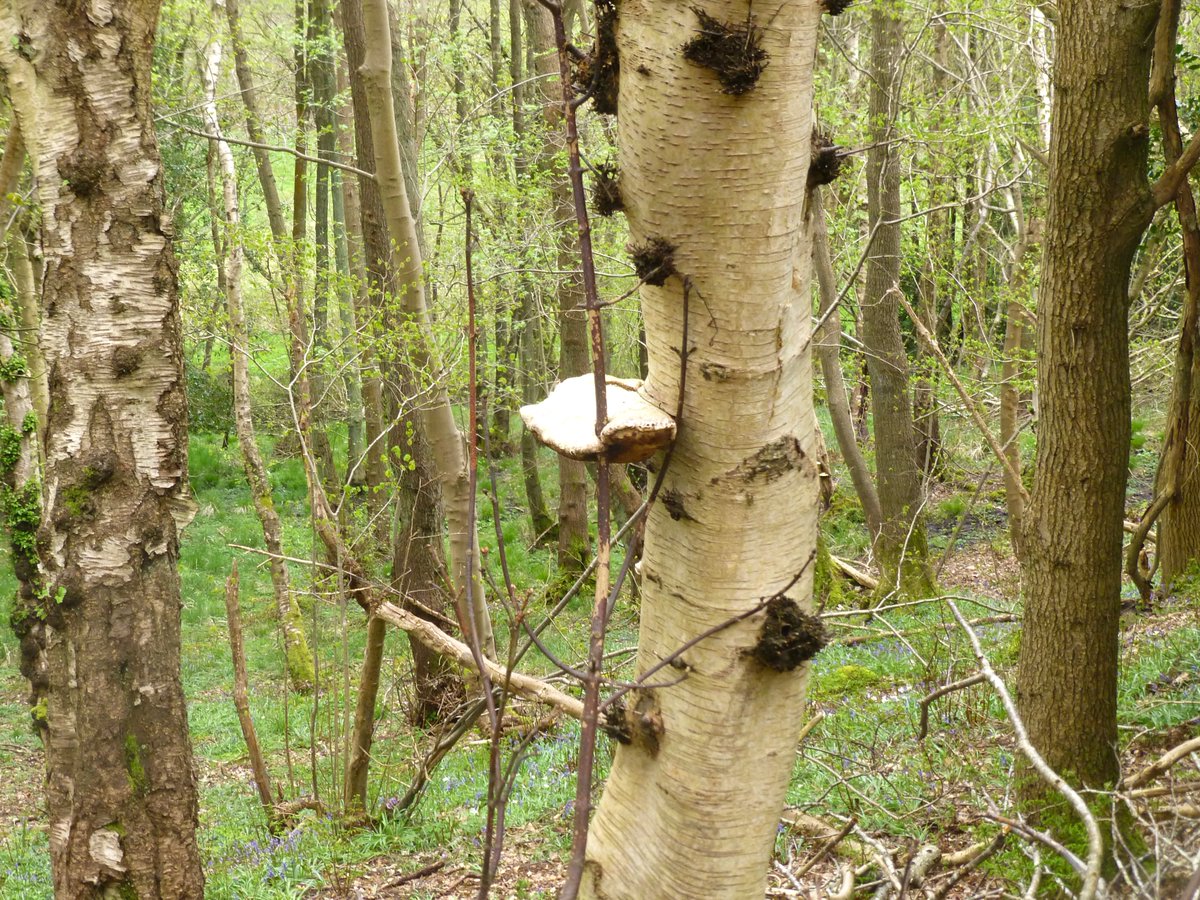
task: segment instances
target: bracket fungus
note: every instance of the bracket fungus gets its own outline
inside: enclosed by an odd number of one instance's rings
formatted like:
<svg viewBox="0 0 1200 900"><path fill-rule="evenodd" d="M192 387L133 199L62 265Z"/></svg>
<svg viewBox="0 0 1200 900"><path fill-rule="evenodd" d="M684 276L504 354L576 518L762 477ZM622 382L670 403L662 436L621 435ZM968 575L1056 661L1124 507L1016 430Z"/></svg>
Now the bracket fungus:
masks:
<svg viewBox="0 0 1200 900"><path fill-rule="evenodd" d="M545 401L521 407L520 414L525 424L538 440L565 457L592 462L603 456L611 463L625 463L642 461L668 446L675 437L676 425L672 417L642 397L638 390L643 382L635 379L606 378L607 421L597 435L594 375L586 374L567 379L555 386Z"/></svg>

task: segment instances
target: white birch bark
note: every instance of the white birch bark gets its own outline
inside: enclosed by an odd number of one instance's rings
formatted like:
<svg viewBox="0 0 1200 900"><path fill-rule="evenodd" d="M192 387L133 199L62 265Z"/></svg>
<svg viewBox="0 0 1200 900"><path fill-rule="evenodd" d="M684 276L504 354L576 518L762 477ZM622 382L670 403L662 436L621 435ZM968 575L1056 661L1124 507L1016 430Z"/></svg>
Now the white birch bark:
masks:
<svg viewBox="0 0 1200 900"><path fill-rule="evenodd" d="M692 281L687 389L674 456L664 485L674 502L657 504L649 514L642 565L643 600L638 665L643 672L698 634L754 607L804 573L785 595L803 608L811 602L811 558L816 542L818 478L809 346L811 245L803 209L812 125L812 75L820 5L806 0L754 13L770 60L757 85L741 96L726 95L712 72L684 59L679 48L700 30L696 13L687 5L624 0L619 10L621 188L634 241L662 237L676 245L675 266ZM773 671L751 658L764 619L760 612L685 651L682 683L641 696L636 703L662 730L656 739L621 745L591 830L582 896L607 900L762 898L779 815L795 760L794 745L804 716L805 666L790 672ZM650 363L645 395L664 410L674 411L679 387L683 283L674 276L663 286L641 288ZM753 11L746 1L706 2L705 11L723 23L745 24ZM681 670L668 667L651 680L671 681Z"/></svg>

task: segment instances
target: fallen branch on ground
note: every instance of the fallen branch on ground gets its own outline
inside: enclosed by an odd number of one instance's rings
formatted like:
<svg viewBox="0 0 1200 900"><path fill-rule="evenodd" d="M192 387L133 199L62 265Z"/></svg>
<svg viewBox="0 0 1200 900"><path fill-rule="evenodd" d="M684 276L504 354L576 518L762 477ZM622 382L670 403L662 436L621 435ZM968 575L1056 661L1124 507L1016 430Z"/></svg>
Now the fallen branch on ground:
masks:
<svg viewBox="0 0 1200 900"><path fill-rule="evenodd" d="M847 578L869 591L875 591L879 585L879 580L868 573L856 567L847 561L830 554L830 560L833 566Z"/></svg>
<svg viewBox="0 0 1200 900"><path fill-rule="evenodd" d="M1024 724L1003 680L995 673L979 642L978 637L953 600L947 599L947 605L958 623L966 633L983 674L999 695L1015 731L1018 747L1042 779L1064 797L1084 823L1088 837L1088 859L1082 875L1083 882L1079 900L1092 900L1105 889L1100 874L1104 850L1104 842L1097 821L1083 798L1050 767L1029 740Z"/></svg>
<svg viewBox="0 0 1200 900"><path fill-rule="evenodd" d="M1153 780L1168 771L1174 764L1193 753L1200 750L1200 737L1185 741L1165 753L1156 761L1137 773L1122 780L1121 787L1125 789L1131 789L1140 787Z"/></svg>
<svg viewBox="0 0 1200 900"><path fill-rule="evenodd" d="M450 636L434 625L389 602L381 602L373 609L372 614L410 634L422 644L440 655L451 658L474 670L475 662L471 649L464 643ZM507 672L504 667L485 657L482 661L489 675L496 684L504 684L514 693L543 702L577 719L582 717L583 705L581 701L558 690L540 679L518 672Z"/></svg>

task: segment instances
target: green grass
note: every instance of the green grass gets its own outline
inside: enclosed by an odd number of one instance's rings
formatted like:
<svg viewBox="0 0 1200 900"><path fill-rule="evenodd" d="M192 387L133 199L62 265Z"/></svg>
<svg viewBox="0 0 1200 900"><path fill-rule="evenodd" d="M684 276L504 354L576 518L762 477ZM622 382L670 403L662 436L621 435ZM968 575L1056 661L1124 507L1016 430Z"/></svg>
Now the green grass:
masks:
<svg viewBox="0 0 1200 900"><path fill-rule="evenodd" d="M473 866L477 861L485 814L486 754L482 731L473 732L436 770L417 808L370 830L344 829L331 820L306 812L286 834L270 835L257 801L233 704L223 587L233 556L238 558L252 711L273 777L289 798L313 792L309 761L314 738L318 749L317 791L332 796L339 762L326 751L339 737L344 710L341 688L344 664L356 671L362 652L364 621L357 607L342 608L301 564L290 567L321 670L323 689L313 731L311 699L285 692L280 641L271 608L271 582L262 556L229 545L261 546L261 532L244 483L236 441L223 448L220 435L193 435L189 472L200 512L183 537L180 566L183 592L183 675L201 790L201 847L210 898L294 898L315 887L347 885L377 856L425 861L440 854ZM963 817L981 812L988 796L1002 798L1016 771L1010 729L992 689L981 685L942 698L931 707L927 737L916 740L920 697L939 684L974 671L974 659L942 602L885 612L884 617L906 640L889 635L854 646L832 644L817 657L812 672L808 709L825 713L799 753L787 802L822 815L854 815L865 830L899 838L983 840L996 833L988 823L963 824ZM1200 686L1194 678L1171 681L1172 674L1195 671L1200 655L1200 629L1176 627L1124 639L1120 688L1121 733L1173 727L1200 712ZM516 781L507 816L508 833L526 856L561 857L568 848L578 726L566 724L535 741ZM378 810L404 793L429 736L407 724L402 709L410 662L407 638L389 634L371 798ZM502 533L519 596L536 622L559 582L552 551L532 547L518 459L499 461ZM51 896L46 839L36 810L25 823L0 822L0 900L38 900ZM306 493L301 466L264 439L277 506L284 518L287 552L300 558L313 553L314 537L306 522ZM0 628L0 770L37 744L28 728L12 635ZM840 471L840 484L821 527L834 553L854 557L866 548L866 530L848 478ZM573 663L585 657L587 590L544 639L555 654ZM1020 632L1014 624L980 628L983 645L999 671L1012 683ZM501 579L487 473L481 468L479 532L486 567L495 580ZM626 647L636 642L637 606L623 602L614 618L610 647ZM1026 875L1028 863L1012 847L989 864L996 877ZM934 508L932 517L952 525L965 508L956 496ZM862 628L830 626L837 637L883 627L880 620L840 617ZM0 615L14 587L8 567L0 566ZM803 838L783 832L780 852L809 849ZM532 672L549 672L548 661L532 652L522 667ZM504 648L510 627L496 605L496 639ZM987 616L993 610L966 600L959 605L967 616ZM1197 609L1195 591L1181 589L1177 609ZM1002 506L1003 497L985 491L976 510ZM597 774L606 774L612 751L604 741ZM344 453L344 431L330 433L337 453ZM545 477L548 501L554 504L555 478ZM543 450L543 472L553 472L553 459Z"/></svg>
<svg viewBox="0 0 1200 900"><path fill-rule="evenodd" d="M221 435L192 435L188 471L199 512L182 539L180 567L184 605L182 667L194 750L201 782L201 847L210 898L279 898L300 896L307 889L353 878L368 860L381 854L450 853L465 859L476 853L485 815L486 747L465 745L442 762L412 816L390 819L376 830L347 831L309 813L302 816L291 833L273 837L267 830L246 765L244 744L231 697L231 676L223 588L233 557L239 560L245 645L255 725L274 778L288 796L310 794L311 699L285 692L280 641L271 608L272 589L264 557L228 545L262 546L261 530L244 481L236 439L223 448ZM340 696L343 658L357 671L366 627L358 607L347 608L344 630L341 609L314 584L305 566L290 566L318 658L324 684L316 723L320 759L317 785L325 797L331 795L333 764L325 750L340 733L344 707ZM551 854L567 850L577 727L567 726L535 742L517 780L508 814L508 827L534 833ZM421 734L405 724L399 704L411 661L406 637L390 633L382 690L392 693L377 725L379 762L372 774L373 800L381 806L405 791L420 755ZM503 533L510 567L535 622L547 607L544 586L556 579L553 551L532 548L518 459L498 462ZM36 900L51 896L46 840L35 812L25 826L0 823L0 900ZM302 558L313 552L314 536L306 525L307 499L302 467L297 459L275 457L273 440L263 441L276 501L284 521L287 553ZM23 702L24 687L16 673L16 642L6 627L0 630L0 768L13 757L2 745L36 748ZM580 627L591 601L585 595L544 639L555 654L577 662L586 654L586 627ZM482 495L489 474L481 465L480 542L492 578L501 580L491 500ZM637 623L623 610L614 619L614 643L632 644ZM0 567L0 611L7 618L7 602L16 586L6 564ZM522 666L530 671L549 671L549 662L533 651ZM495 629L502 648L507 641L508 624L498 612ZM344 432L331 434L335 448L344 454ZM548 502L555 502L555 479L546 478ZM289 778L285 749L291 755L294 780ZM549 451L544 451L545 471L553 471ZM608 751L603 750L600 768L607 769Z"/></svg>

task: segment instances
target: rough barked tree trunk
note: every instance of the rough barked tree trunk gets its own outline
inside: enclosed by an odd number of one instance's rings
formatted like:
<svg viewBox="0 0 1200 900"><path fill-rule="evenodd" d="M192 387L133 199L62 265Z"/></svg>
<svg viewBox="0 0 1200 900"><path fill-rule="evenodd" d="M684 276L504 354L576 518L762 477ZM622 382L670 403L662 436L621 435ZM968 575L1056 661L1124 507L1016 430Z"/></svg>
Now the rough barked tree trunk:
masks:
<svg viewBox="0 0 1200 900"><path fill-rule="evenodd" d="M236 165L230 146L223 140L216 99L222 56L221 42L213 39L207 51L204 70L205 102L203 112L208 133L219 137L214 142L219 163L223 226L222 240L215 250L222 268L228 319L235 428L254 507L261 526L267 551L276 610L283 636L287 669L292 688L302 692L312 691L315 678L314 664L304 630L301 611L292 594L289 571L284 556L282 522L274 504L270 479L258 445L252 415L249 368L250 343L242 299L242 249Z"/></svg>
<svg viewBox="0 0 1200 900"><path fill-rule="evenodd" d="M870 103L871 140L866 163L869 226L873 237L866 265L865 288L861 306L873 405L877 488L884 521L875 549L881 577L879 593L895 591L928 597L933 587L928 563L922 511L923 498L909 390L909 365L899 323L899 295L901 290L900 159L894 144L900 85L899 59L904 27L897 7L883 0L875 0L871 10L872 34Z"/></svg>
<svg viewBox="0 0 1200 900"><path fill-rule="evenodd" d="M1156 5L1122 5L1100 0L1073 0L1059 4L1045 244L1038 302L1038 380L1040 400L1035 478L1023 542L1025 616L1018 672L1019 706L1031 739L1050 765L1077 781L1096 788L1112 782L1118 773L1116 710L1122 535L1130 433L1130 390L1128 366L1127 290L1132 258L1153 210L1146 174L1149 104L1147 88Z"/></svg>
<svg viewBox="0 0 1200 900"><path fill-rule="evenodd" d="M673 457L663 488L673 502L653 506L646 524L638 666L643 673L707 629L754 610L764 598L779 594L778 606L797 612L810 604L818 490L809 339L811 247L803 210L812 128L812 76L820 5L808 0L761 12L742 0L708 2L705 12L734 28L755 21L770 62L752 88L740 96L726 94L714 72L684 58L680 48L704 28L691 6L630 1L619 5L621 185L632 237L639 244L658 237L675 244L674 265L692 282L687 389ZM633 744L616 746L614 763L589 839L582 897L620 900L762 898L778 820L794 761L794 744L803 716L806 667L777 672L753 657L766 614L758 612L682 653L685 680L629 699L638 710ZM675 411L679 388L684 283L675 275L660 287L641 287L649 360L645 395L662 409Z"/></svg>
<svg viewBox="0 0 1200 900"><path fill-rule="evenodd" d="M150 70L159 3L132 1L79 8L64 4L12 2L0 7L0 30L17 39L0 41L0 63L37 173L44 259L42 347L50 373L50 406L46 431L45 512L38 541L49 594L42 611L48 628L47 781L50 850L56 896L202 897L204 876L196 844L197 800L180 672L180 584L177 571L179 533L195 511L187 489L187 419L176 274L151 105Z"/></svg>

